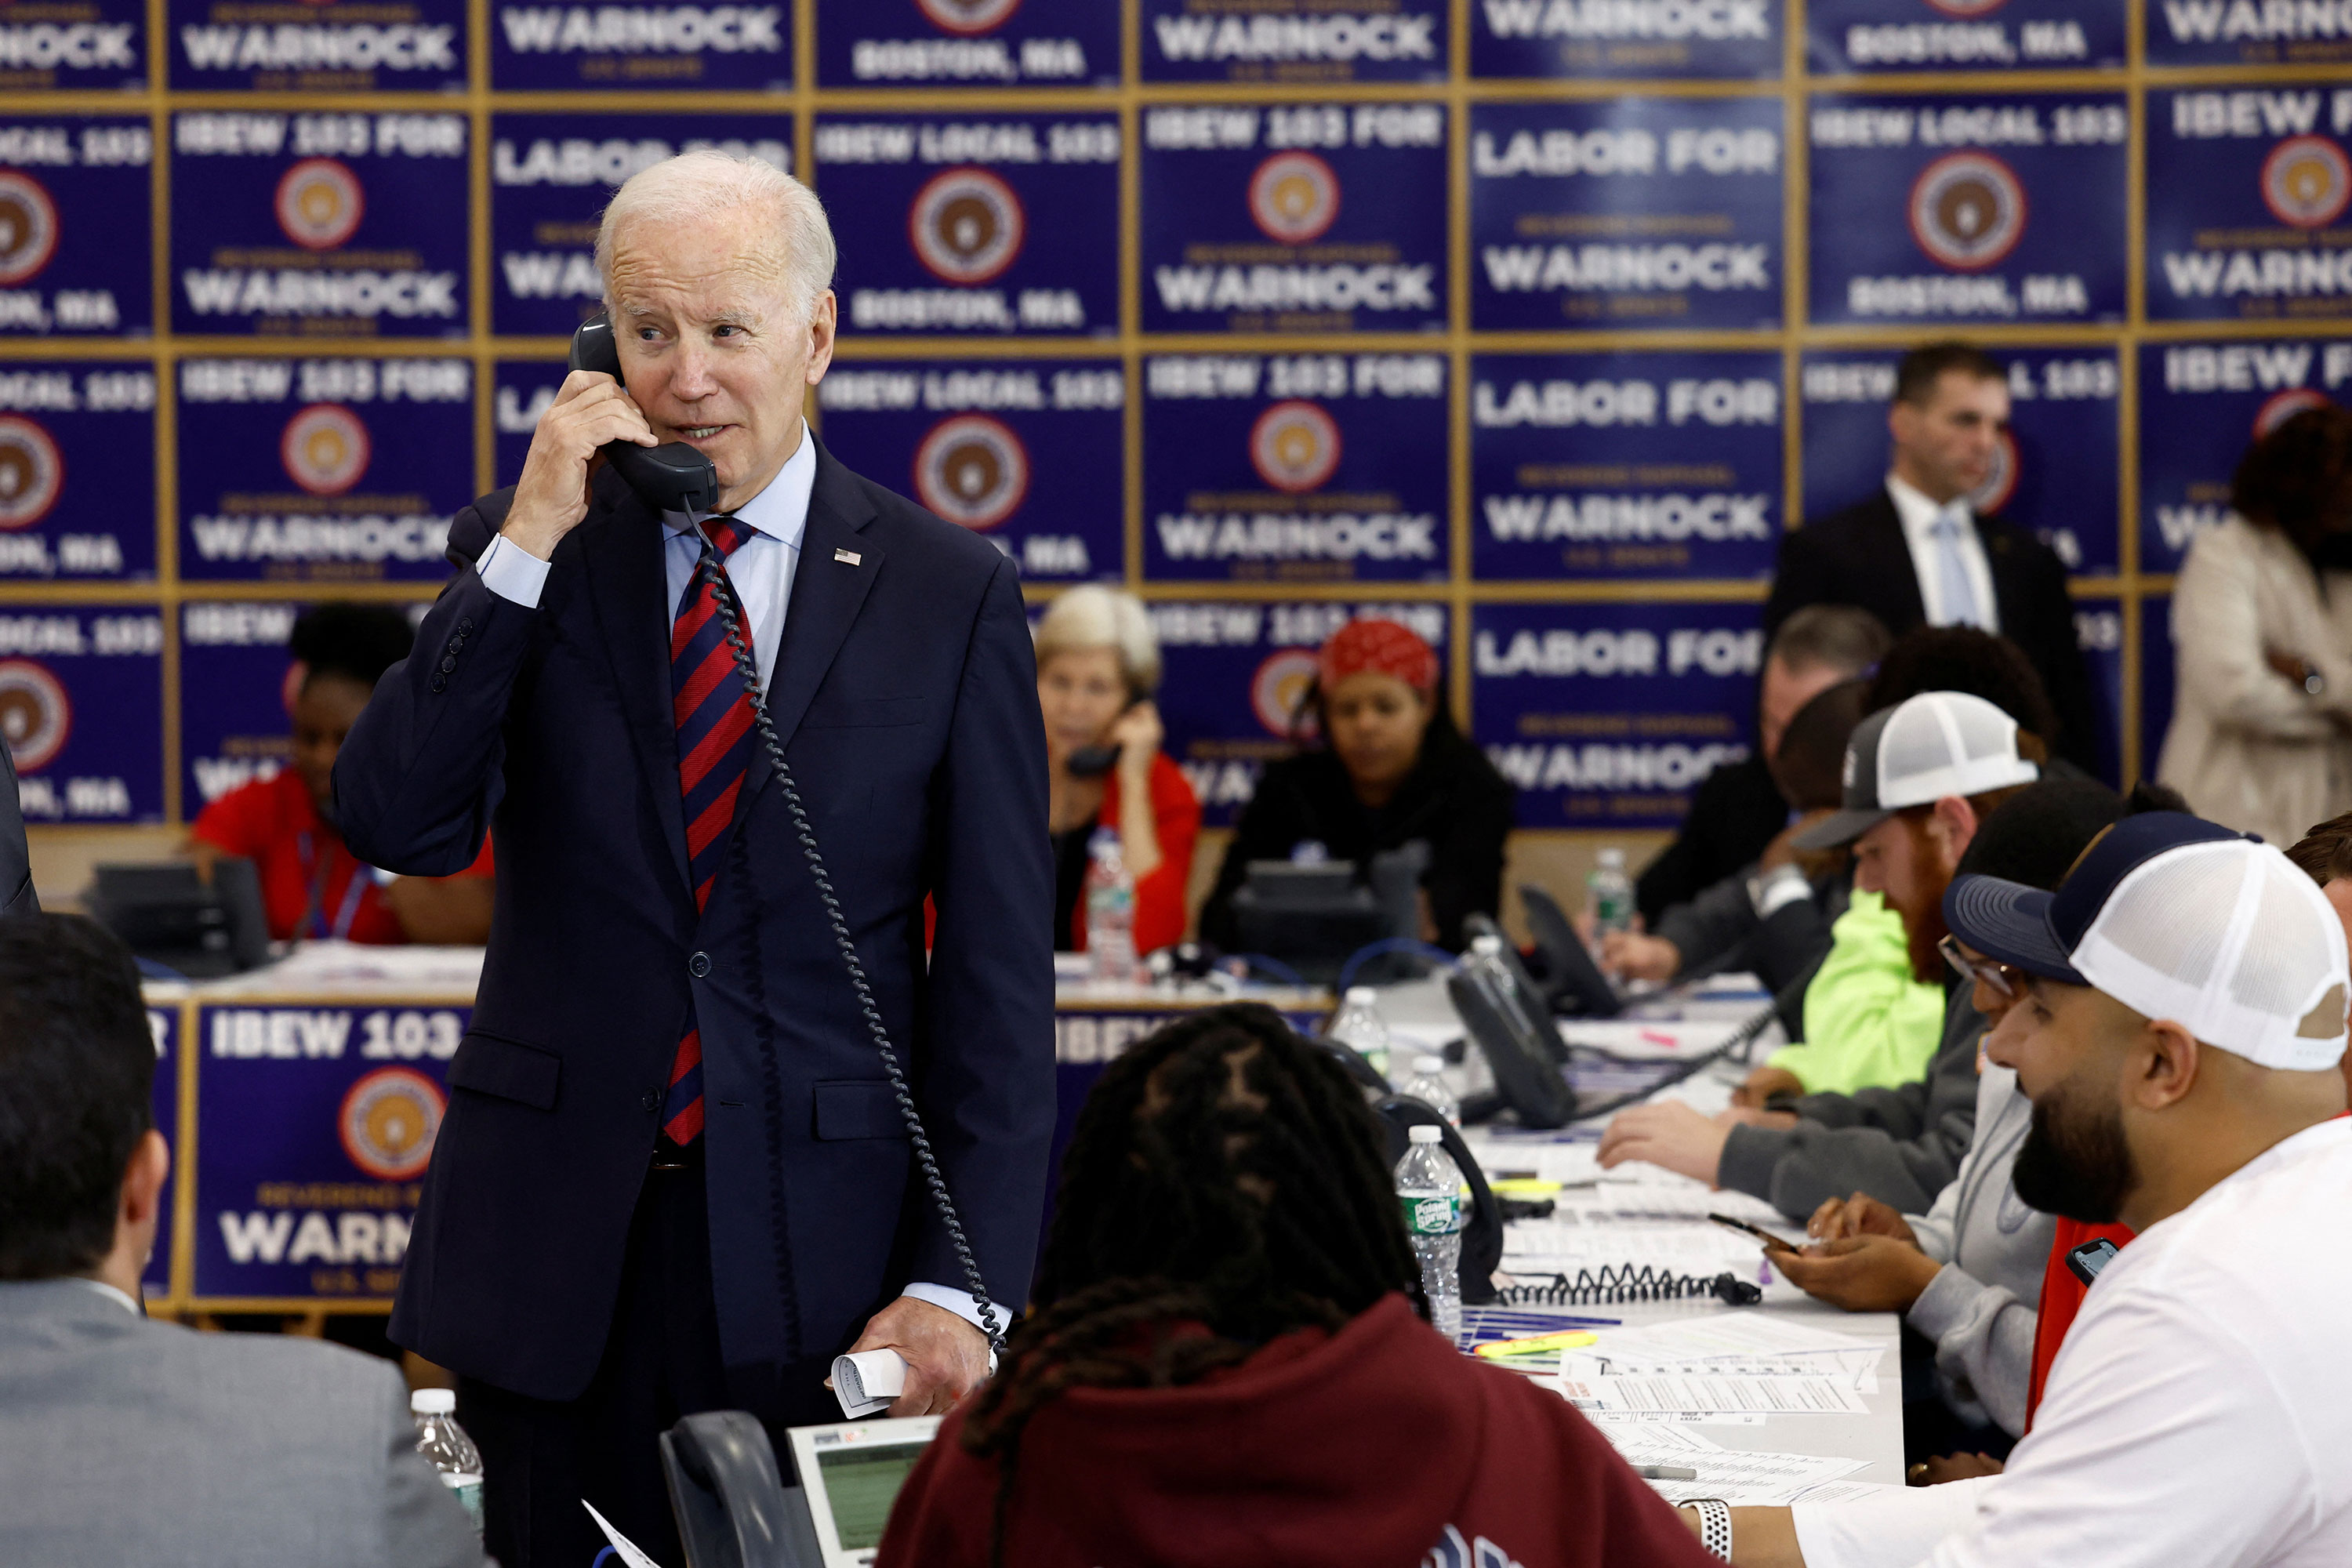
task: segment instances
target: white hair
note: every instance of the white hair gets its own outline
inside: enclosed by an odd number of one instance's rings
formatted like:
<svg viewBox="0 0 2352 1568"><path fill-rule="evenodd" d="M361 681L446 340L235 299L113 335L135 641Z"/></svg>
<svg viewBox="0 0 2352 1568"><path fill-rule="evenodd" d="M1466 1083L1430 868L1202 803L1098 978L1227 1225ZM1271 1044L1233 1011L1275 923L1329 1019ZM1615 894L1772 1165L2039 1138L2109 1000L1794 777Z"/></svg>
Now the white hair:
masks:
<svg viewBox="0 0 2352 1568"><path fill-rule="evenodd" d="M697 226L748 210L761 219L772 248L768 260L780 278L799 320L805 322L833 279L838 255L822 204L805 184L763 160L713 149L698 149L649 165L626 180L615 192L603 215L594 247L594 260L608 307L612 306L612 272L615 235L624 224L651 224L664 227Z"/></svg>
<svg viewBox="0 0 2352 1568"><path fill-rule="evenodd" d="M1123 679L1133 691L1145 696L1156 691L1161 678L1161 657L1146 606L1132 595L1098 584L1083 584L1067 590L1055 599L1039 624L1035 635L1035 657L1040 669L1056 655L1107 647L1115 652Z"/></svg>

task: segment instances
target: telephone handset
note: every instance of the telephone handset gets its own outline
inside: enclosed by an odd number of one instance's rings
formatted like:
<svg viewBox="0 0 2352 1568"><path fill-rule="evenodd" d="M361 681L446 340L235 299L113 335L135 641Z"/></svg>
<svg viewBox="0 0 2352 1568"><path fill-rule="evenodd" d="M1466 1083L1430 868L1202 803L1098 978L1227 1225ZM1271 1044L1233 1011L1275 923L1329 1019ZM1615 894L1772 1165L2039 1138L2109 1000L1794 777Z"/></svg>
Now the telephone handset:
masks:
<svg viewBox="0 0 2352 1568"><path fill-rule="evenodd" d="M1116 743L1101 743L1076 749L1066 760L1065 768L1073 777L1083 778L1097 777L1109 773L1118 762L1122 747ZM1150 692L1129 687L1128 703L1120 711L1120 718L1149 698Z"/></svg>
<svg viewBox="0 0 2352 1568"><path fill-rule="evenodd" d="M712 584L715 613L750 700L756 733L769 762L872 1042L880 1058L926 1187L950 1240L992 1345L992 1365L1005 1339L1000 1322L877 1005L813 830L811 820L769 712L756 661L743 628L743 613L705 526L718 506L719 487L709 457L682 442L648 448L616 440L602 452L634 491L656 511L683 512L689 518L701 549L695 571ZM622 380L610 320L601 310L573 332L570 367L602 372ZM765 1000L759 971L752 969L753 1001L764 1021ZM776 1213L778 1247L784 1246L781 1211ZM836 1378L836 1389L848 1410L845 1386Z"/></svg>
<svg viewBox="0 0 2352 1568"><path fill-rule="evenodd" d="M650 448L618 439L604 446L600 453L636 494L658 512L686 512L698 516L717 510L719 504L719 487L712 459L688 443L673 442ZM612 324L606 312L599 311L576 329L570 344L569 369L604 373L625 387Z"/></svg>

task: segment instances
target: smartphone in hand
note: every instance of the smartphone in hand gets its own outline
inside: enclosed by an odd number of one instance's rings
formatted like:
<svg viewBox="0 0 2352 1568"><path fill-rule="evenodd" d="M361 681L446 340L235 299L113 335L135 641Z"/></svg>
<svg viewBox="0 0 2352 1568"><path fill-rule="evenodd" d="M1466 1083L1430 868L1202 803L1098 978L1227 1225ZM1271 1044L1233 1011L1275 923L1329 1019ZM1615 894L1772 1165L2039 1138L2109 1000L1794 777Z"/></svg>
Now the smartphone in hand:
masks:
<svg viewBox="0 0 2352 1568"><path fill-rule="evenodd" d="M1753 1224L1718 1214L1710 1213L1706 1216L1714 1223L1742 1233L1760 1242L1767 1251L1784 1251L1794 1253L1799 1250L1793 1244Z"/></svg>

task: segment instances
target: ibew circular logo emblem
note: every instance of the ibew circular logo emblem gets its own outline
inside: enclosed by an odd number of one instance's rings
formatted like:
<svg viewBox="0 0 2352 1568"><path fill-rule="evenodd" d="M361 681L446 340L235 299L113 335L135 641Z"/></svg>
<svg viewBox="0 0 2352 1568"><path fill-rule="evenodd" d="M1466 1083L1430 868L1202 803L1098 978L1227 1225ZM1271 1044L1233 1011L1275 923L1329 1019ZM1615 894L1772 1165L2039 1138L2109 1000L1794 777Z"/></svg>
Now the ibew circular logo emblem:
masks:
<svg viewBox="0 0 2352 1568"><path fill-rule="evenodd" d="M0 171L0 285L12 285L38 274L54 254L59 233L57 210L45 187L29 175L15 171Z"/></svg>
<svg viewBox="0 0 2352 1568"><path fill-rule="evenodd" d="M1003 273L1019 255L1025 234L1025 216L1016 194L1004 181L983 169L964 167L948 170L931 179L917 194L908 216L910 240L921 264L942 281L964 285L982 284Z"/></svg>
<svg viewBox="0 0 2352 1568"><path fill-rule="evenodd" d="M1318 238L1328 229L1339 213L1340 192L1336 174L1323 159L1307 152L1292 151L1276 153L1261 163L1248 184L1248 203L1253 218L1267 237L1284 244L1304 244Z"/></svg>
<svg viewBox="0 0 2352 1568"><path fill-rule="evenodd" d="M1933 261L1960 272L1985 269L1998 264L2012 251L2027 226L2028 204L2023 186L2004 163L1985 153L1969 151L1949 154L1930 163L1916 179L1908 198L1908 220L1915 240Z"/></svg>
<svg viewBox="0 0 2352 1568"><path fill-rule="evenodd" d="M18 774L36 773L54 760L65 745L72 728L72 709L64 687L45 667L26 659L0 660L0 741L5 741Z"/></svg>
<svg viewBox="0 0 2352 1568"><path fill-rule="evenodd" d="M1976 516L1996 516L2013 496L2020 478L2020 456L2011 431L2001 430L1998 435L1987 477L1967 496Z"/></svg>
<svg viewBox="0 0 2352 1568"><path fill-rule="evenodd" d="M1339 426L1320 405L1303 400L1288 400L1270 405L1258 417L1249 434L1251 462L1263 480L1276 489L1295 493L1315 490L1329 479L1339 462L1342 443Z"/></svg>
<svg viewBox="0 0 2352 1568"><path fill-rule="evenodd" d="M372 456L372 442L366 426L351 409L332 404L315 404L299 410L289 421L281 437L281 459L287 474L304 490L314 495L338 495L349 490L365 472Z"/></svg>
<svg viewBox="0 0 2352 1568"><path fill-rule="evenodd" d="M2306 410L2329 406L2331 400L2319 391L2308 387L2288 389L2276 394L2265 401L2256 414L2252 429L2252 439L2259 440L2270 435L2289 418Z"/></svg>
<svg viewBox="0 0 2352 1568"><path fill-rule="evenodd" d="M1294 721L1318 668L1314 649L1295 647L1276 651L1261 663L1250 684L1251 703L1255 716L1269 734L1288 740L1294 732Z"/></svg>
<svg viewBox="0 0 2352 1568"><path fill-rule="evenodd" d="M2281 142L2265 159L2261 174L2262 195L2272 212L2283 222L2301 228L2316 228L2336 221L2352 202L2352 160L2334 140L2321 135L2300 135Z"/></svg>
<svg viewBox="0 0 2352 1568"><path fill-rule="evenodd" d="M425 1172L446 1107L444 1093L429 1078L409 1068L391 1067L370 1072L352 1084L338 1112L338 1132L345 1152L358 1168L378 1180L404 1182Z"/></svg>
<svg viewBox="0 0 2352 1568"><path fill-rule="evenodd" d="M971 530L985 531L1004 521L1024 500L1031 474L1028 455L1014 431L994 417L968 413L943 420L924 437L915 457L914 474L919 500L937 515Z"/></svg>
<svg viewBox="0 0 2352 1568"><path fill-rule="evenodd" d="M943 31L964 36L982 34L997 28L1017 10L1022 0L917 0L918 8L928 20Z"/></svg>
<svg viewBox="0 0 2352 1568"><path fill-rule="evenodd" d="M39 521L52 509L61 491L65 466L55 444L44 428L28 419L13 416L0 416L0 530L15 531Z"/></svg>
<svg viewBox="0 0 2352 1568"><path fill-rule="evenodd" d="M344 163L331 158L310 158L294 163L280 179L275 197L276 215L283 231L292 242L312 250L330 250L348 242L361 222L365 207L364 191L356 174Z"/></svg>

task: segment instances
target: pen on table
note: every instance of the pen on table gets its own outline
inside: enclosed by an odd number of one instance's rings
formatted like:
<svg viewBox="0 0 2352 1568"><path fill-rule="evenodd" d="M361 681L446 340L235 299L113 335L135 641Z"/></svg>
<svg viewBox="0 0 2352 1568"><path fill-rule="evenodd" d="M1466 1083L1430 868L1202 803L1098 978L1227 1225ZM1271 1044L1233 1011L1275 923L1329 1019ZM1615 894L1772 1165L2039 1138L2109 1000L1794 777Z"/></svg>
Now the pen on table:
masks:
<svg viewBox="0 0 2352 1568"><path fill-rule="evenodd" d="M1699 1478L1697 1470L1690 1467L1645 1465L1633 1467L1635 1474L1641 1479L1652 1480L1695 1480Z"/></svg>

